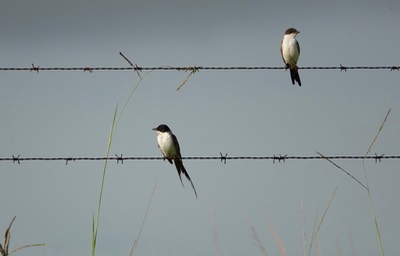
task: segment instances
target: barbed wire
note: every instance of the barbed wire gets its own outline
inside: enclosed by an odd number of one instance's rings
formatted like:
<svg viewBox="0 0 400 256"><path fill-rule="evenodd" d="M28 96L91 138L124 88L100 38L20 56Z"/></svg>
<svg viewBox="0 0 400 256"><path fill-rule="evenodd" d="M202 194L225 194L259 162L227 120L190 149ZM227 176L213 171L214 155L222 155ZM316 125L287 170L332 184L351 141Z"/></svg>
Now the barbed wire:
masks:
<svg viewBox="0 0 400 256"><path fill-rule="evenodd" d="M29 67L0 67L0 71L27 71L31 72L48 71L80 71L87 72L91 73L95 71L156 71L194 71L196 72L201 70L206 71L218 71L223 70L227 71L232 70L285 70L284 66L213 66L183 66L179 67L175 66L143 67L132 64L130 67L92 67L88 66L82 67L41 67L33 64ZM344 66L340 64L340 66L319 66L299 67L299 69L308 70L338 70L342 71L353 70L383 70L398 71L400 70L400 66Z"/></svg>
<svg viewBox="0 0 400 256"><path fill-rule="evenodd" d="M227 160L271 160L274 162L284 162L287 160L324 160L328 159L345 160L361 160L368 159L373 160L377 163L382 161L384 159L400 159L400 155L393 155L377 154L368 156L356 155L341 155L323 156L319 155L309 156L289 156L288 154L282 155L283 154L268 156L228 156L228 154L223 155L221 152L219 156L192 156L182 157L183 160L219 160L225 164L226 164ZM165 160L165 157L139 156L130 156L124 157L122 154L108 157L21 157L20 155L16 156L12 155L12 157L0 157L0 162L11 162L19 164L24 161L63 161L67 164L72 161L99 161L112 160L123 164L124 161L144 161Z"/></svg>

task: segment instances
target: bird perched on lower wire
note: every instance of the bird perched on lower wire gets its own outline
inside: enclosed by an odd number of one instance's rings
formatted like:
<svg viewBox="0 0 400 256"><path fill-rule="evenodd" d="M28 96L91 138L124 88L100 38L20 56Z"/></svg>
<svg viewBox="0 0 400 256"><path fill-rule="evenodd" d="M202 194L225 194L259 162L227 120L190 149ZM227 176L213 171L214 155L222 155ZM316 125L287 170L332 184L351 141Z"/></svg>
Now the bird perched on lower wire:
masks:
<svg viewBox="0 0 400 256"><path fill-rule="evenodd" d="M294 28L288 28L285 33L281 44L280 50L282 58L285 64L285 69L289 68L292 82L293 85L297 82L299 86L301 86L301 82L300 77L298 71L297 62L299 58L300 54L300 47L298 42L296 39L297 34L301 32L299 31L298 31Z"/></svg>
<svg viewBox="0 0 400 256"><path fill-rule="evenodd" d="M157 132L157 140L158 146L164 157L165 157L172 165L174 161L182 186L184 186L182 181L181 174L183 173L190 182L195 194L197 199L197 193L193 183L183 164L178 141L176 137L172 132L168 126L164 124L160 124L159 126L152 129Z"/></svg>

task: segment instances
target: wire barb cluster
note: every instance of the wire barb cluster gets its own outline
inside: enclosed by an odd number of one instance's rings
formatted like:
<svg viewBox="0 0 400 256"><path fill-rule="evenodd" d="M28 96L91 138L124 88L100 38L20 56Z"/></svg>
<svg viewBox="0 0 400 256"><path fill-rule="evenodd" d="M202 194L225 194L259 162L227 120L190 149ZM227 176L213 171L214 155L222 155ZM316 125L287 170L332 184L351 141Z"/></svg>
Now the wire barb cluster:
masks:
<svg viewBox="0 0 400 256"><path fill-rule="evenodd" d="M228 153L223 154L221 152L219 156L194 156L182 157L183 160L219 160L226 165L227 160L272 160L273 163L284 163L288 160L320 160L326 159L351 160L359 160L370 159L375 161L375 163L380 163L384 159L400 159L400 155L393 155L377 154L369 156L353 155L345 155L323 156L319 155L311 156L290 156L287 154L281 154L270 156L228 156ZM65 161L66 165L72 161L99 161L112 160L122 164L126 161L138 161L161 160L165 160L164 157L140 156L132 156L124 157L122 153L119 155L115 154L115 156L103 157L24 157L12 155L12 157L0 157L0 162L6 162L8 161L19 164L23 161Z"/></svg>

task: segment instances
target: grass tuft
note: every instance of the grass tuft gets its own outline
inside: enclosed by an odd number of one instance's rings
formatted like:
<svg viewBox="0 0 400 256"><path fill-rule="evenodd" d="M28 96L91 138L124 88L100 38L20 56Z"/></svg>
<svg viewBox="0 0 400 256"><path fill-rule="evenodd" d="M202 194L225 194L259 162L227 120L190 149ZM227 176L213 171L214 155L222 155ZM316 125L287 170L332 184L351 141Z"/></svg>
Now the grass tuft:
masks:
<svg viewBox="0 0 400 256"><path fill-rule="evenodd" d="M42 243L34 244L30 244L18 247L19 248L14 249L9 252L9 247L11 239L11 227L14 222L16 218L16 216L14 216L8 227L5 232L3 246L0 242L0 252L2 256L8 256L14 253L19 250L26 248L39 246L43 246L46 244Z"/></svg>

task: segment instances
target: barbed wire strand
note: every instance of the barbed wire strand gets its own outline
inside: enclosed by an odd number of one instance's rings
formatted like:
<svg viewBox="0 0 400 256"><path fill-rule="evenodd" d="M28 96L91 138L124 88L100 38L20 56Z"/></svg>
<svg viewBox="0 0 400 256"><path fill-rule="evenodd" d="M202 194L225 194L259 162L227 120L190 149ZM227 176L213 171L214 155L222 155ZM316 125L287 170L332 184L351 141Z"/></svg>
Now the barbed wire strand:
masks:
<svg viewBox="0 0 400 256"><path fill-rule="evenodd" d="M382 154L380 155L376 154L372 156L352 155L344 155L322 156L318 155L310 156L293 156L278 154L280 155L266 156L231 156L220 154L220 156L192 156L182 157L183 160L219 160L224 163L228 160L271 160L274 162L284 162L287 160L326 160L326 158L340 160L363 160L368 159L373 160L377 163L382 161L384 159L400 159L400 155L388 155ZM11 162L19 164L24 161L63 161L67 164L71 161L94 161L115 160L119 163L123 163L125 161L144 161L165 160L165 157L141 156L129 156L124 158L122 154L108 157L21 157L20 155L16 156L12 155L12 157L0 157L0 162Z"/></svg>
<svg viewBox="0 0 400 256"><path fill-rule="evenodd" d="M230 67L216 66L200 66L176 67L170 66L148 67L143 67L132 64L130 67L92 67L88 66L82 67L42 67L32 64L31 67L0 67L0 71L27 71L31 72L48 71L82 71L91 73L95 71L164 71L198 71L202 70L206 71L219 70L285 70L285 66L279 66L275 67L271 66L234 66ZM306 70L338 70L342 71L353 70L383 70L398 71L400 70L400 66L344 66L340 64L340 66L321 66L299 67L299 69Z"/></svg>

